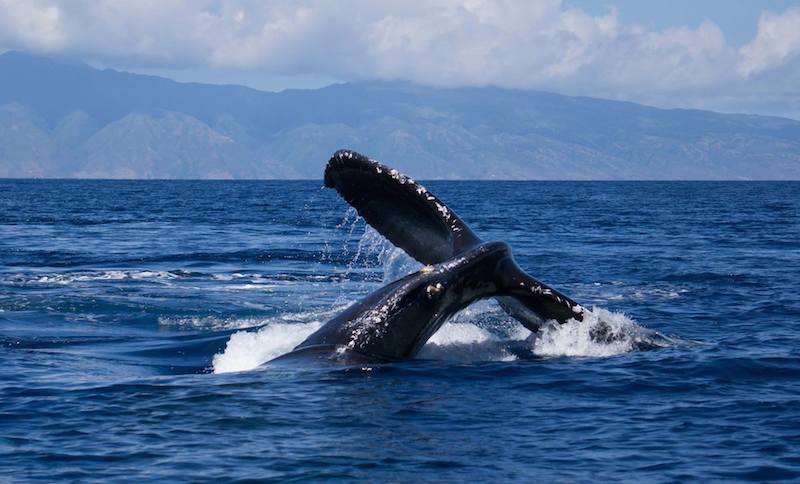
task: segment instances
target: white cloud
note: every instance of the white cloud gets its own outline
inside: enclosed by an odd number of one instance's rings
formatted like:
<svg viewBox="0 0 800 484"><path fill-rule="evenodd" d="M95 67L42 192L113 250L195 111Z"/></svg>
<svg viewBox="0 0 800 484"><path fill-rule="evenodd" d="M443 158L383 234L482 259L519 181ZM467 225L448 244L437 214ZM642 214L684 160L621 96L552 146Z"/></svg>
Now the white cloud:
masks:
<svg viewBox="0 0 800 484"><path fill-rule="evenodd" d="M0 42L12 45L21 45L35 50L54 51L64 46L68 40L60 29L62 20L61 11L58 6L33 2L28 2L24 0L1 0L0 5Z"/></svg>
<svg viewBox="0 0 800 484"><path fill-rule="evenodd" d="M741 58L738 65L741 75L750 76L784 65L789 61L800 56L800 7L795 7L787 10L782 14L777 14L770 12L764 12L758 22L758 33L753 41L740 49Z"/></svg>
<svg viewBox="0 0 800 484"><path fill-rule="evenodd" d="M759 76L765 72L791 68L791 78L799 77L791 62L800 52L800 8L792 8L781 14L763 13L754 41L738 50L729 45L719 27L711 21L654 32L636 24L621 24L616 9L597 16L566 6L559 0L451 0L387 1L355 0L340 2L301 0L70 0L0 0L0 45L11 48L72 55L110 65L153 67L199 67L254 70L276 75L316 75L347 80L374 79L403 79L435 85L493 85L554 90L563 92L647 101L673 96L686 104L731 92L746 93L748 85L757 83L759 92L780 84L779 76Z"/></svg>

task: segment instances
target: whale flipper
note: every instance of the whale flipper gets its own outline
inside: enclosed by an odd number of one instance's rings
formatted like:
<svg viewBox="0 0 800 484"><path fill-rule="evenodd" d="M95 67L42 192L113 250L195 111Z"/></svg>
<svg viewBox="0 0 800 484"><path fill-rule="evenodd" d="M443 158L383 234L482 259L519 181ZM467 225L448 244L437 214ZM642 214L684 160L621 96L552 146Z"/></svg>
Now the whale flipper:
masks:
<svg viewBox="0 0 800 484"><path fill-rule="evenodd" d="M432 335L453 315L473 302L505 292L496 273L510 258L510 249L504 242L488 242L470 249L445 262L424 268L380 288L349 307L309 336L290 353L279 358L284 360L299 357L317 356L335 363L350 364L361 361L393 361L415 356Z"/></svg>
<svg viewBox="0 0 800 484"><path fill-rule="evenodd" d="M333 188L374 228L396 246L402 249L409 255L423 264L437 264L450 259L455 255L478 245L481 241L466 224L441 201L412 179L390 168L353 151L339 150L331 157L325 170L324 181L326 187Z"/></svg>
<svg viewBox="0 0 800 484"><path fill-rule="evenodd" d="M330 159L325 170L324 182L326 187L333 188L374 228L396 246L423 264L439 264L479 246L482 241L453 211L421 185L398 171L350 150L338 150ZM502 272L504 290L494 295L504 310L531 331L536 331L543 321L554 320L563 323L570 319L582 320L583 308L573 300L540 282L520 269L509 254Z"/></svg>

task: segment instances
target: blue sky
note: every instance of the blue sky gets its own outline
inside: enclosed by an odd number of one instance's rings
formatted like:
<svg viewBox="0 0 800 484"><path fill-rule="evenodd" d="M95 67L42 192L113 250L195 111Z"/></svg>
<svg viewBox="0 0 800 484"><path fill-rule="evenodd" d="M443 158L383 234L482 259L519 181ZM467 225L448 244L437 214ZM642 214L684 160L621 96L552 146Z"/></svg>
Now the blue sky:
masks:
<svg viewBox="0 0 800 484"><path fill-rule="evenodd" d="M350 0L346 2L315 0L0 0L0 50L15 49L79 59L96 65L165 76L184 81L245 84L259 89L312 88L336 82L368 80L406 80L435 86L471 86L492 85L634 101L665 107L686 107L800 117L800 0L599 0L383 0Z"/></svg>

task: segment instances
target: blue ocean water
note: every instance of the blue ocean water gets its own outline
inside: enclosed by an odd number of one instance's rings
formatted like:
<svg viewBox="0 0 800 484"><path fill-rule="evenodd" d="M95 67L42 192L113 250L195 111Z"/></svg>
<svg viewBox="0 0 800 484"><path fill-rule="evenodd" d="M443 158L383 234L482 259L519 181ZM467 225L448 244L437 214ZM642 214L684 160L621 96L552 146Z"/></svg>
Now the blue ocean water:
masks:
<svg viewBox="0 0 800 484"><path fill-rule="evenodd" d="M610 182L439 182L426 184L484 238L508 240L522 268L594 310L591 319L529 335L488 301L469 308L440 330L415 361L355 368L264 366L354 300L416 266L365 226L336 194L317 182L73 181L0 180L0 480L211 480L310 479L460 481L471 479L538 481L800 479L800 183ZM623 337L604 345L590 340L587 329L601 319Z"/></svg>

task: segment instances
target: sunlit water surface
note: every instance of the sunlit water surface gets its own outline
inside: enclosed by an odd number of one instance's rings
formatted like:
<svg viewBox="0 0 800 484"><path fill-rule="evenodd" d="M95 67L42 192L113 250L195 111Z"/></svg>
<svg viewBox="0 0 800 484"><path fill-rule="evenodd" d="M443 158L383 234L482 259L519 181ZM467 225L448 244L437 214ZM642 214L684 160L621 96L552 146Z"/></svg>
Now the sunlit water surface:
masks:
<svg viewBox="0 0 800 484"><path fill-rule="evenodd" d="M161 480L332 478L373 480L572 480L799 479L800 467L800 183L676 183L442 182L426 184L484 238L508 240L521 267L593 310L587 320L530 334L489 301L471 306L438 332L415 361L364 367L275 366L263 363L285 352L351 302L419 266L386 243L319 182L0 181L0 475L2 479ZM618 336L606 345L592 340L588 333L601 321Z"/></svg>

